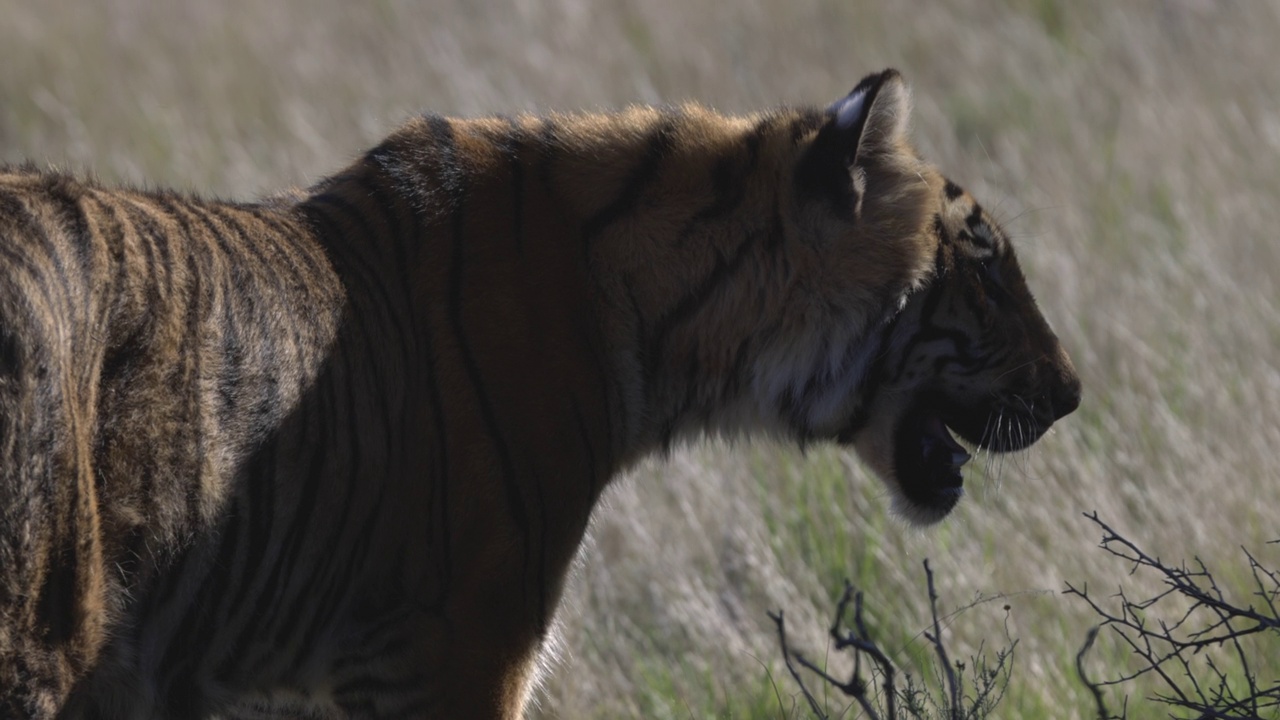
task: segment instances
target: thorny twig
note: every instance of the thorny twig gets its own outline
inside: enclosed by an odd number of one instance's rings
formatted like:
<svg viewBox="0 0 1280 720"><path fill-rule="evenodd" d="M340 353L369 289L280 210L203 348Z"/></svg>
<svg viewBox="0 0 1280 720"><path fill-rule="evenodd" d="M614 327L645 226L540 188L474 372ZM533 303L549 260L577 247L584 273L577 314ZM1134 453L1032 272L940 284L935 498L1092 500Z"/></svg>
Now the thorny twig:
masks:
<svg viewBox="0 0 1280 720"><path fill-rule="evenodd" d="M1114 597L1120 606L1113 611L1090 595L1087 585L1079 589L1069 584L1064 593L1082 598L1103 621L1090 632L1077 658L1077 672L1094 697L1099 719L1108 720L1127 717L1111 715L1105 707L1102 689L1126 683L1147 675L1155 679L1159 687L1151 699L1172 707L1193 711L1198 718L1251 719L1280 711L1280 681L1259 682L1245 641L1258 636L1280 638L1280 573L1259 563L1246 549L1258 605L1243 606L1230 602L1209 569L1196 557L1193 567L1169 565L1147 553L1100 520L1096 513L1085 516L1103 530L1102 549L1131 564L1130 576L1142 570L1155 572L1166 589L1145 600L1132 600L1121 588ZM1104 627L1141 662L1138 669L1105 681L1092 681L1084 674L1083 659ZM1224 668L1208 649L1223 649L1232 665ZM1167 610L1169 603L1184 603L1186 608L1176 611ZM1173 612L1172 619L1159 618L1158 611Z"/></svg>
<svg viewBox="0 0 1280 720"><path fill-rule="evenodd" d="M788 646L782 612L768 614L777 626L786 666L798 684L815 716L824 720L829 716L808 688L796 665L803 667L854 701L871 720L897 720L903 717L923 718L925 700L938 710L941 716L953 720L966 720L983 717L1003 698L1009 677L1015 641L997 653L994 666L988 664L981 652L972 659L974 676L971 681L976 694L971 698L964 694L964 663L951 663L944 645L933 573L926 559L924 566L928 587L932 626L923 635L931 644L940 664L940 682L946 694L941 702L925 693L907 673L905 687L896 687L897 670L891 659L871 638L864 616L863 594L846 581L829 633L838 652L850 651L855 663L847 681L834 677ZM863 675L863 656L870 660L870 676L880 681L880 694L874 698L869 691L873 684ZM844 631L845 617L851 604L853 608L852 627Z"/></svg>

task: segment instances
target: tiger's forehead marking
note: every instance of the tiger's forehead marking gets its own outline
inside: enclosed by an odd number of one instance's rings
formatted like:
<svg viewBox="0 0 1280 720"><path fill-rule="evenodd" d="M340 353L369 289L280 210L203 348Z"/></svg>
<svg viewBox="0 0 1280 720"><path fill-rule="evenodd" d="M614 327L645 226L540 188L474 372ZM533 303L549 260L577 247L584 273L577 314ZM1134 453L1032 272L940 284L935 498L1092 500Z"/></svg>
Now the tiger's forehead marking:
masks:
<svg viewBox="0 0 1280 720"><path fill-rule="evenodd" d="M967 255L980 259L986 259L1002 255L1007 251L1007 243L998 227L993 224L978 202L951 180L946 180L943 189L945 197L943 215L953 242L963 249Z"/></svg>
<svg viewBox="0 0 1280 720"><path fill-rule="evenodd" d="M972 209L965 219L966 230L961 231L960 238L969 241L976 249L975 255L981 257L988 257L998 255L1003 252L1003 242L998 231L991 223L979 205L975 202Z"/></svg>

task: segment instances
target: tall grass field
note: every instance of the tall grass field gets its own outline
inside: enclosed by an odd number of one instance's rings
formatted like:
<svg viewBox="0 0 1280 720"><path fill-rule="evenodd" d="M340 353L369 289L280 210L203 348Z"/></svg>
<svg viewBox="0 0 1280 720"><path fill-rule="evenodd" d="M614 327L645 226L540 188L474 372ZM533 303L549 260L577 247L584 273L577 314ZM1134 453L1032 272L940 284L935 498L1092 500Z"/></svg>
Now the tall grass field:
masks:
<svg viewBox="0 0 1280 720"><path fill-rule="evenodd" d="M1210 562L1226 592L1248 605L1251 587L1242 546L1273 568L1279 565L1280 493L1280 3L1264 0L894 0L595 0L219 0L0 0L0 163L32 160L118 182L244 199L313 181L339 168L415 112L474 115L696 100L728 112L788 104L825 104L845 94L864 73L897 67L915 90L914 140L922 153L994 210L1016 243L1029 283L1083 376L1083 405L1028 452L977 458L966 481L968 497L942 525L920 531L891 515L885 491L847 449L696 444L644 463L605 494L558 615L559 640L533 716L573 718L804 718L810 714L786 670L768 611L784 610L791 641L809 656L844 671L825 634L846 577L866 593L867 618L878 640L899 664L929 677L924 558L936 572L947 647L956 659L1018 640L1008 691L995 718L1083 718L1093 716L1092 697L1075 676L1075 656L1097 616L1063 588L1087 583L1092 594L1159 589L1097 547L1101 532L1081 515L1091 511L1162 559ZM1122 647L1102 641L1087 658L1098 677L1122 673L1131 661ZM1167 717L1142 683L1130 687L1130 718ZM1280 680L1280 646L1258 652L1252 669L1265 681ZM827 694L832 717L857 717L846 699Z"/></svg>

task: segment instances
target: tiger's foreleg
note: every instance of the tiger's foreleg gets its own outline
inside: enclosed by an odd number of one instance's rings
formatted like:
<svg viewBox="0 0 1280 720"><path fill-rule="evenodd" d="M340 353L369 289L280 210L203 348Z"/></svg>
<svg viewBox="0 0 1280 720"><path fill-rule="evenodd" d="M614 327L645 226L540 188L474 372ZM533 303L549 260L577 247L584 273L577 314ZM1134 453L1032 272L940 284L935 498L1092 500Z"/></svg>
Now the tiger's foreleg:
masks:
<svg viewBox="0 0 1280 720"><path fill-rule="evenodd" d="M483 623L466 617L442 615L439 608L428 609L411 602L361 619L345 643L328 681L333 703L344 717L389 720L415 720L419 718L482 720L519 720L536 684L538 643L512 642L515 637L531 637L505 622Z"/></svg>

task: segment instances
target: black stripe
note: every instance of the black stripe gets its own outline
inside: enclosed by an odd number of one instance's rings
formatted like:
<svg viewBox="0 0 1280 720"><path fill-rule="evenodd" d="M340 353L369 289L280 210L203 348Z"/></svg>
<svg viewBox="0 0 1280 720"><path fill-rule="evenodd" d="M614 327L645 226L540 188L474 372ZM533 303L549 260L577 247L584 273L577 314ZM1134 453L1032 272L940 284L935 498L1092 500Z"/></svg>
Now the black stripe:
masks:
<svg viewBox="0 0 1280 720"><path fill-rule="evenodd" d="M251 309L244 318L240 316L237 299L252 307L256 287L247 279L245 270L227 241L225 230L213 221L206 209L196 204L190 204L185 207L204 227L209 237L213 239L221 255L222 264L230 273L230 287L235 289L233 293L222 292L226 286L226 278L221 272L211 279L216 297L221 299L220 308L222 320L219 326L222 343L215 385L220 402L217 414L219 425L224 428L232 424L232 420L240 415L236 396L243 387L242 383L247 357L246 343L242 335L242 325L254 317ZM213 267L218 268L219 264L214 262Z"/></svg>
<svg viewBox="0 0 1280 720"><path fill-rule="evenodd" d="M300 280L302 291L313 290L312 284L314 280L326 276L328 268L320 258L324 256L323 249L312 243L309 237L307 242L295 242L299 233L299 228L286 226L273 208L261 204L244 208L254 219L266 225L281 242L276 244L276 248L282 256L286 257L289 265L298 269L297 274ZM313 248L320 251L319 258ZM307 215L304 208L303 215Z"/></svg>
<svg viewBox="0 0 1280 720"><path fill-rule="evenodd" d="M607 473L612 466L612 458L622 451L623 447L629 440L625 403L620 402L616 405L624 408L619 418L616 433L614 422L615 397L606 365L607 361L603 358L594 329L579 321L577 326L585 344L592 350L592 361L596 368L600 384L600 397L603 407L603 419L608 446L604 464ZM562 147L557 133L558 125L550 118L542 118L536 138L530 140L537 150L537 170L538 178L548 198L556 199L553 165ZM652 152L654 145L662 138L654 137L650 140ZM523 202L517 210L517 218L523 214ZM590 237L584 230L584 235L589 241ZM664 153L665 149L655 148ZM524 232L521 224L519 232Z"/></svg>
<svg viewBox="0 0 1280 720"><path fill-rule="evenodd" d="M342 373L348 404L345 416L349 421L345 424L330 423L333 446L350 448L348 477L342 485L347 491L341 506L343 513L317 553L313 542L311 557L319 559L298 596L315 599L317 585L329 584L329 590L322 595L319 601L309 604L315 609L310 627L300 634L303 649L315 641L312 631L333 615L349 583L333 581L332 569L335 558L346 557L345 567L339 574L339 579L348 574L356 559L353 549L369 540L358 533L354 539L344 539L352 514L357 507L357 490L368 488L368 483L382 481L380 472L374 478L363 477L363 450L359 441L360 432L352 428L362 428L368 421L361 417L356 399L363 389L357 386L358 380L367 376L372 378L374 389L371 395L375 410L383 414L379 435L387 443L385 456L388 460L393 456L392 437L397 428L388 405L391 398L375 355L378 347L376 333L371 338L370 331L375 329L368 324L356 321L345 324L351 331L350 342L341 346L344 351L336 353L333 362L342 362ZM280 632L281 636L292 636L293 632L288 623ZM371 513L376 516L379 508L376 501ZM293 618L302 619L303 613L294 613ZM299 661L305 660L305 653L299 652ZM329 477L338 475L331 467ZM384 484L378 498L386 490ZM368 373L361 372L367 367Z"/></svg>
<svg viewBox="0 0 1280 720"><path fill-rule="evenodd" d="M595 370L599 386L599 397L602 407L602 416L606 445L603 465L607 476L611 471L613 458L617 456L628 440L627 435L625 402L617 402L617 406L623 407L622 417L618 421L619 432L615 435L614 410L615 404L614 385L610 383L610 375L598 335L589 319L579 312L574 318L574 325L583 345L589 349L591 362ZM628 285L627 290L639 323L640 316L631 290Z"/></svg>
<svg viewBox="0 0 1280 720"><path fill-rule="evenodd" d="M992 245L990 241L979 233L978 229L984 222L981 207L975 203L972 211L966 218L965 222L968 227L973 233L969 235L965 235L964 239L980 247L987 249L991 249Z"/></svg>
<svg viewBox="0 0 1280 720"><path fill-rule="evenodd" d="M177 634L183 643L202 649L198 654L200 665L212 666L218 659L213 652L220 649L224 658L236 658L225 643L217 641L226 635L226 630L235 614L238 591L249 583L250 577L240 569L253 551L247 540L252 529L252 506L244 495L237 495L228 503L222 528L223 542L216 554L211 557L206 577L206 588L202 587L194 597L203 599L196 604L202 606L199 629L192 635Z"/></svg>
<svg viewBox="0 0 1280 720"><path fill-rule="evenodd" d="M283 366L291 361L280 348L297 348L303 345L295 315L280 323L272 323L266 316L276 303L291 304L296 301L294 294L284 287L286 283L292 288L300 287L301 279L296 277L297 269L291 259L276 250L269 259L261 252L278 244L272 238L259 249L254 237L235 216L232 208L218 204L207 209L237 238L236 248L245 248L253 257L246 273L253 281L251 290L246 282L238 287L239 292L227 296L228 305L238 300L247 305L246 318L249 328L237 327L242 347L247 342L249 347L245 354L250 362L250 377L241 380L257 379L256 383L247 389L250 396L241 400L251 404L251 409L240 414L250 419L248 442L255 442L271 429L277 418L280 402L280 373L290 369ZM286 272L292 272L295 278L291 284L282 280ZM243 258L233 257L230 261L238 267L244 264ZM264 280L275 289L275 297L265 290ZM267 313L258 309L260 304L267 306ZM281 330L288 334L287 340L281 336Z"/></svg>
<svg viewBox="0 0 1280 720"><path fill-rule="evenodd" d="M948 200L955 200L961 196L964 192L962 188L949 179L946 179L944 187L944 191L945 195Z"/></svg>
<svg viewBox="0 0 1280 720"><path fill-rule="evenodd" d="M433 614L440 614L451 590L452 569L451 544L450 484L451 480L448 429L445 421L441 388L439 384L439 359L430 318L425 318L417 326L415 336L420 340L425 361L425 373L413 375L426 385L428 409L430 413L431 428L434 432L434 444L429 455L432 461L427 480L431 489L425 514L425 534L428 549L438 547L435 554L438 559L437 575L440 580L439 596L427 604L424 610ZM418 225L419 235L425 238L431 231L424 225ZM420 239L418 245L422 245L425 240Z"/></svg>
<svg viewBox="0 0 1280 720"><path fill-rule="evenodd" d="M106 322L110 320L114 304L122 302L117 296L124 285L128 266L125 256L125 236L134 237L143 250L146 285L145 295L151 300L150 308L157 307L154 288L155 266L154 252L149 242L142 238L129 217L127 200L123 211L114 203L102 206L107 214L115 221L114 232L107 243L117 248L111 253L116 271L113 275L112 291L103 311L106 318L99 326L107 329L108 342L103 355L99 373L102 385L107 388L118 382L117 388L122 388L128 374L136 364L146 358L155 320L155 311L145 312L134 327L130 328L124 337L113 337L119 331ZM107 440L107 433L99 433L99 443Z"/></svg>
<svg viewBox="0 0 1280 720"><path fill-rule="evenodd" d="M538 173L539 179L549 197L555 198L553 175L553 165L562 149L562 144L557 134L558 126L552 118L543 118L540 122L535 142L539 159L538 164Z"/></svg>
<svg viewBox="0 0 1280 720"><path fill-rule="evenodd" d="M945 289L943 282L934 282L928 289L920 314L920 326L902 349L900 357L904 359L911 356L919 345L939 341L948 341L954 346L953 354L937 356L934 360L934 373L941 372L948 364L957 364L967 368L981 362L981 358L974 355L972 351L972 339L965 331L943 329L932 323L932 318L937 314ZM895 382L907 371L907 367L899 367L890 380Z"/></svg>
<svg viewBox="0 0 1280 720"><path fill-rule="evenodd" d="M301 484L300 499L282 540L278 543L273 565L267 575L272 580L258 596L250 622L246 624L237 643L248 642L248 636L257 627L252 618L275 618L281 615L281 605L300 594L287 595L299 569L299 559L312 540L310 527L315 516L322 485L325 479L336 474L334 451L342 448L341 437L325 438L327 431L336 431L338 423L328 422L328 418L341 417L346 413L338 410L337 392L340 384L350 380L336 371L336 363L343 355L341 348L335 348L325 372L309 391L309 402L297 412L303 424L297 435L313 453L305 470L295 474L291 481ZM321 212L311 217L314 227L322 234L338 232L335 221ZM265 665L279 659L268 654L259 658L251 674L259 672ZM277 630L277 647L288 633ZM350 424L357 422L355 418L349 418Z"/></svg>
<svg viewBox="0 0 1280 720"><path fill-rule="evenodd" d="M327 444L331 447L347 450L345 474L332 463L323 469L323 479L330 480L346 474L345 480L337 481L347 490L337 509L342 514L335 520L326 520L323 530L327 530L323 538L305 538L310 571L300 586L288 599L291 605L283 617L284 622L276 628L274 644L278 647L288 647L300 629L309 609L311 621L324 616L327 594L321 595L320 591L330 574L330 570L343 553L343 534L351 515L355 510L357 489L363 489L359 473L362 457L358 429L364 421L358 411L357 397L360 389L352 384L360 376L358 371L353 372L353 363L350 352L337 351L333 359L334 379L342 381L339 389L347 403L337 416L346 418L344 423L330 422L326 424ZM297 563L291 562L284 567L296 576L301 569Z"/></svg>
<svg viewBox="0 0 1280 720"><path fill-rule="evenodd" d="M186 249L186 262L189 268L190 290L187 300L186 325L179 348L179 357L186 359L186 375L180 385L187 390L185 411L189 420L181 433L193 448L187 456L191 458L192 484L187 487L189 518L199 518L199 492L205 482L201 476L202 460L205 456L205 436L200 430L201 407L203 403L199 393L202 370L200 356L201 324L212 301L209 296L212 290L206 290L209 274L204 264L205 259L197 247L199 239L194 233L181 205L168 195L155 196L156 205L179 226L181 241Z"/></svg>
<svg viewBox="0 0 1280 720"><path fill-rule="evenodd" d="M596 455L591 437L579 403L576 395L570 395L570 408L574 418L575 424L587 462L587 500L592 503L598 495L600 488Z"/></svg>
<svg viewBox="0 0 1280 720"><path fill-rule="evenodd" d="M392 403L399 402L403 419L406 407L401 394L395 396L387 390L386 381L393 373L379 372L379 358L391 358L391 353L380 353L380 343L387 341L402 348L403 372L395 374L401 378L414 366L413 358L408 351L413 306L408 283L407 268L401 268L398 277L407 282L400 288L403 305L398 307L391 298L395 288L388 286L397 276L380 257L367 262L357 249L376 246L379 239L389 242L397 258L402 256L400 239L395 234L398 229L392 225L391 208L382 202L364 203L366 210L373 209L372 213L364 212L344 199L330 195L330 207L340 209L358 229L363 243L330 243L329 247L347 261L342 264L351 270L348 299L355 320L345 324L363 339L355 348L364 348L375 390L375 404L381 408L383 415L383 433L388 457L392 456L392 446L397 434L405 429L393 418ZM363 174L349 179L350 185L343 189L352 195L375 199L379 198L379 183L376 177ZM374 233L368 222L370 217L379 218L390 237L381 237ZM354 273L358 270L366 270L364 287L356 287ZM359 291L363 289L378 296L379 304ZM378 315L365 323L365 317L374 313ZM401 313L410 313L408 321L401 317ZM385 331L387 322L392 327ZM369 301L367 308L362 301Z"/></svg>
<svg viewBox="0 0 1280 720"><path fill-rule="evenodd" d="M674 330L694 317L717 296L724 286L732 281L744 265L744 261L751 256L749 249L756 243L759 232L748 236L734 251L734 255L727 258L717 249L717 257L715 265L696 285L693 290L682 297L672 309L662 315L655 324L647 346L641 344L641 359L647 384L657 382L657 367L665 362L666 346ZM664 418L663 432L669 436L665 440L670 441L670 433L683 419L677 415L682 411L677 407L677 414ZM688 377L684 382L693 383L698 382L696 377ZM688 361L696 363L696 352ZM695 363L690 369L696 373L697 367Z"/></svg>
<svg viewBox="0 0 1280 720"><path fill-rule="evenodd" d="M362 179L361 187L368 193L386 229L386 241L391 243L397 270L400 274L400 285L402 308L409 317L410 328L416 325L416 309L412 300L411 289L415 283L413 273L417 268L417 252L422 246L410 230L416 226L418 219L409 205L395 189L386 187L388 179L384 174L376 173ZM406 346L413 339L406 336Z"/></svg>
<svg viewBox="0 0 1280 720"><path fill-rule="evenodd" d="M411 335L397 305L393 302L388 282L392 274L381 259L368 259L359 252L360 248L372 246L376 237L363 214L334 189L310 199L315 215L338 213L357 228L359 238L365 242L343 242L344 237L332 234L339 223L330 217L328 248L348 291L347 296L351 315L357 319L344 323L345 327L360 335L363 342L358 346L371 350L381 347L384 338L391 338L403 348L409 344L404 340ZM401 418L407 410L401 393L394 398L386 387L387 373L379 371L379 359L389 359L391 355L368 355L368 360L375 389L376 404L382 413L383 435L389 457L396 435L405 430L395 420L392 404L399 402ZM357 192L371 197L378 183L364 176L349 179L353 186L342 188L346 192ZM390 229L389 210L379 204L384 224ZM406 287L400 294L407 308L413 307ZM406 362L405 373L412 365L412 357L403 354L401 362ZM389 238L394 247L399 244L396 238Z"/></svg>
<svg viewBox="0 0 1280 720"><path fill-rule="evenodd" d="M523 259L525 251L524 242L525 236L524 221L525 199L525 173L523 158L526 151L526 142L524 130L513 119L508 121L510 125L510 131L499 144L508 159L511 176L510 181L511 193L512 235L518 255Z"/></svg>
<svg viewBox="0 0 1280 720"><path fill-rule="evenodd" d="M298 412L302 425L295 436L302 438L304 447L312 449L313 454L304 470L288 474L288 480L300 489L294 511L283 528L277 518L274 529L285 533L280 541L265 548L273 551L274 562L264 575L268 580L260 592L248 618L235 642L236 646L247 646L269 624L260 620L277 618L298 566L298 559L309 538L310 525L316 514L321 484L327 469L331 467L330 453L337 447L324 440L324 419L336 416L335 384L330 370L310 393L310 403ZM266 652L245 675L252 676L276 658ZM284 479L278 474L275 481Z"/></svg>
<svg viewBox="0 0 1280 720"><path fill-rule="evenodd" d="M900 321L896 320L885 323L879 330L878 345L883 350L876 354L862 381L859 385L859 398L855 410L844 427L837 432L837 440L842 443L851 443L855 437L870 421L870 411L881 391L889 385L884 380L886 373L886 368L890 353L885 349L890 347L890 340Z"/></svg>
<svg viewBox="0 0 1280 720"><path fill-rule="evenodd" d="M826 121L828 117L827 113L811 108L805 108L788 111L795 114L791 116L787 133L790 142L793 146L797 144L809 133L819 130Z"/></svg>
<svg viewBox="0 0 1280 720"><path fill-rule="evenodd" d="M166 236L158 226L157 220L151 213L152 208L149 204L129 199L124 204L127 219L135 229L134 235L143 250L146 261L145 269L147 282L148 299L153 307L169 307L174 295L173 261L170 248L171 239ZM154 319L154 314L148 320Z"/></svg>
<svg viewBox="0 0 1280 720"><path fill-rule="evenodd" d="M426 117L436 152L428 156L439 158L433 169L432 178L438 182L440 190L444 193L444 200L459 201L464 198L468 177L468 172L457 152L457 145L452 120L436 115ZM445 206L437 217L443 217L443 212L452 212L456 207Z"/></svg>
<svg viewBox="0 0 1280 720"><path fill-rule="evenodd" d="M941 237L949 239L939 243L935 251L934 272L933 277L928 281L933 285L939 285L947 280L951 263L953 259L954 249L949 247L950 240L939 219L935 227L935 231L941 233Z"/></svg>
<svg viewBox="0 0 1280 720"><path fill-rule="evenodd" d="M712 204L698 212L693 218L697 221L704 222L716 219L731 212L739 206L744 199L748 182L759 161L760 147L764 136L771 126L770 120L766 118L755 126L744 139L741 147L735 147L732 152L718 160L712 170L712 182L715 196Z"/></svg>
<svg viewBox="0 0 1280 720"><path fill-rule="evenodd" d="M721 402L735 398L740 394L747 378L748 361L751 356L750 350L752 345L752 338L747 338L738 345L734 353L730 371L725 384L721 390Z"/></svg>
<svg viewBox="0 0 1280 720"><path fill-rule="evenodd" d="M388 178L382 171L373 171L366 179L364 185L368 190L371 201L381 210L380 215L387 233L387 240L391 245L396 267L388 272L389 282L391 273L396 273L399 307L408 328L406 332L397 331L392 347L399 350L402 365L397 374L406 382L404 397L418 397L408 393L408 387L418 375L414 370L418 365L421 354L418 345L418 329L421 323L411 289L417 285L416 275L419 271L419 255L424 245L415 230L421 227L420 219L394 187L387 187ZM417 424L413 415L419 410L403 400L400 404L400 421L390 423L386 430L388 458L393 456L392 441L394 437L401 437ZM388 358L395 351L387 350Z"/></svg>
<svg viewBox="0 0 1280 720"><path fill-rule="evenodd" d="M609 226L630 212L635 207L646 187L656 178L662 162L674 143L677 117L671 114L664 114L646 140L638 162L624 181L621 189L613 201L588 219L582 226L583 240L588 244Z"/></svg>
<svg viewBox="0 0 1280 720"><path fill-rule="evenodd" d="M485 389L482 375L468 339L468 335L462 319L462 302L465 268L466 217L464 203L460 200L453 212L451 232L453 240L449 280L448 316L463 366L476 398L486 431L497 453L509 511L523 538L524 564L525 569L531 568L531 529L515 466L490 399ZM542 575L544 569L539 566L536 570L540 617L545 617L546 590ZM449 155L455 150L450 137Z"/></svg>
<svg viewBox="0 0 1280 720"><path fill-rule="evenodd" d="M235 218L232 207L221 204L202 204L196 206L200 213L206 216L206 222L219 240L219 245L231 264L237 281L244 279L246 272L257 280L262 276L279 286L280 274L273 261L268 259L264 254L265 248L260 247L256 239L240 221ZM228 230L235 241L234 246L227 244ZM248 255L251 262L247 265L243 264L244 255ZM216 227L208 218L218 221Z"/></svg>
<svg viewBox="0 0 1280 720"><path fill-rule="evenodd" d="M360 590L356 577L358 570L368 565L368 556L375 533L375 526L380 518L387 490L387 482L382 481L363 523L357 528L353 528L354 535L343 539L344 531L350 524L344 519L334 537L338 544L322 558L346 557L346 562L336 575L336 580L331 580L331 590L320 602L312 623L302 635L303 641L297 655L299 662L304 664L311 655L323 631L323 625L336 615L343 599L351 592ZM368 487L368 482L378 482L381 478L360 477L361 466L353 461L353 475L351 479L351 490L358 486L362 490ZM356 505L356 495L350 491L347 502L353 509Z"/></svg>
<svg viewBox="0 0 1280 720"><path fill-rule="evenodd" d="M768 116L756 124L747 134L741 143L715 162L711 172L713 199L709 205L700 210L687 222L678 235L677 246L684 245L698 226L720 219L736 210L744 201L749 183L759 161L761 143L766 134L771 130L776 117Z"/></svg>
<svg viewBox="0 0 1280 720"><path fill-rule="evenodd" d="M234 614L235 609L247 609L251 590L260 584L265 585L267 578L260 573L273 547L271 540L275 526L275 489L280 479L277 474L277 442L267 443L256 452L244 472L242 490L247 496L245 503L248 508L248 533L242 568L238 571L239 591L233 594L228 591L230 612ZM242 617L229 617L224 633L237 625L242 629L231 642L224 661L217 669L218 676L229 676L243 668L243 657L249 645L252 629L262 618L258 615L250 613Z"/></svg>
<svg viewBox="0 0 1280 720"><path fill-rule="evenodd" d="M781 199L780 194L774 197L774 211L771 217L770 227L766 235L764 248L767 252L775 257L780 266L778 275L783 277L790 276L789 259L785 253L777 253L778 249L785 243L787 236L783 212L781 206Z"/></svg>
<svg viewBox="0 0 1280 720"><path fill-rule="evenodd" d="M653 337L649 331L645 312L641 307L632 285L629 281L624 281L624 286L631 308L634 321L634 340L637 359L642 370L641 378L640 397L647 400L654 383L657 363L653 355Z"/></svg>
<svg viewBox="0 0 1280 720"><path fill-rule="evenodd" d="M98 221L98 235L104 245L107 265L106 272L110 277L109 286L97 317L89 320L95 324L90 332L96 335L102 333L99 337L103 348L107 347L116 330L113 326L113 310L116 303L120 302L121 289L125 286L128 266L125 261L127 228L117 208L118 198L111 197L109 202L103 202L101 198L91 194L85 196L84 201L92 204L92 209L86 207L85 213L92 213Z"/></svg>
<svg viewBox="0 0 1280 720"><path fill-rule="evenodd" d="M222 560L234 556L240 513L237 503L233 502L224 510L218 546L208 555L203 552L206 548L197 547L192 551L200 555L199 566L203 574L196 592L192 595L194 601L185 605L179 623L170 626L169 641L158 666L164 673L170 690L167 694L172 704L176 695L185 694L184 690L176 689L194 680L197 675L192 668L203 656L203 652L191 652L194 647L206 652L212 644L211 637L220 624L218 615L210 605L219 598L219 591L224 585L234 563Z"/></svg>
<svg viewBox="0 0 1280 720"><path fill-rule="evenodd" d="M717 292L737 274L744 262L750 255L748 251L755 241L755 236L750 236L735 249L733 255L727 258L718 251L715 266L697 284L694 289L679 300L673 309L663 315L656 323L652 338L652 350L649 356L651 362L659 362L665 345L674 329L694 316L715 297Z"/></svg>
<svg viewBox="0 0 1280 720"><path fill-rule="evenodd" d="M54 204L54 213L58 220L58 229L66 233L69 247L79 264L78 286L91 288L91 258L90 247L93 240L84 211L80 205L80 200L84 193L72 190L74 180L61 176L53 176L45 184L46 197ZM91 317L90 306L93 296L92 292L82 292L84 305L80 317L87 318ZM55 247L53 257L60 269L65 271L62 258L57 252ZM76 184L76 190L81 189Z"/></svg>
<svg viewBox="0 0 1280 720"><path fill-rule="evenodd" d="M280 297L288 297L289 290L300 287L304 281L295 262L289 255L281 250L282 238L270 235L256 235L243 223L238 215L247 214L243 208L221 204L204 206L204 210L218 220L221 225L229 230L236 240L235 252L231 257L239 267L244 263L243 255L249 255L249 265L243 268L256 283L268 283Z"/></svg>
<svg viewBox="0 0 1280 720"><path fill-rule="evenodd" d="M515 466L492 402L488 396L478 362L473 352L462 318L462 307L465 270L466 218L466 188L459 183L454 189L459 194L453 208L451 220L452 252L450 260L448 314L460 358L475 395L484 425L498 456L503 484L510 513L523 538L524 568L533 570L537 594L539 623L545 623L547 616L547 591L545 562L531 563L532 530ZM431 124L445 165L458 168L457 145L452 126L441 118ZM539 537L539 545L546 546L545 537ZM540 493L536 500L541 501L540 490L535 481L535 490ZM545 523L539 530L540 535L545 535ZM539 512L546 513L540 503ZM540 547L540 552L545 554L545 547Z"/></svg>
<svg viewBox="0 0 1280 720"><path fill-rule="evenodd" d="M11 247L10 243L0 244L0 253L4 254L6 265L11 268L21 268L32 280L39 279L33 290L39 293L44 305L59 316L65 316L70 309L62 307L66 301L67 290L74 287L58 254L56 245L45 227L27 208L21 200L7 193L0 194L0 214L16 222L20 229L25 228L27 232L23 233L30 239L41 243L42 249L46 252L56 274L56 281L50 282L48 278L48 266L40 258Z"/></svg>
<svg viewBox="0 0 1280 720"><path fill-rule="evenodd" d="M363 674L334 686L332 692L337 702L345 709L348 703L356 699L375 698L384 700L388 696L397 696L414 693L429 684L424 676L414 673L399 679L392 679L383 674Z"/></svg>
<svg viewBox="0 0 1280 720"><path fill-rule="evenodd" d="M377 237L372 231L364 214L345 197L345 192L331 191L308 198L304 208L316 229L322 245L328 250L330 259L348 289L348 299L353 305L360 300L378 301L368 308L361 308L362 312L378 312L394 329L394 337L401 338L407 335L406 329L398 316L386 285L388 274L379 269L386 264L367 257L361 251L375 246ZM357 281L368 294L368 298L351 288ZM353 179L363 193L368 181ZM355 233L343 233L343 223L354 229Z"/></svg>
<svg viewBox="0 0 1280 720"><path fill-rule="evenodd" d="M689 353L681 376L684 380L684 394L674 410L667 412L659 427L659 442L664 453L670 453L675 439L675 431L683 426L688 421L687 412L696 407L706 407L705 403L699 402L698 389L702 386L700 366L697 347Z"/></svg>

